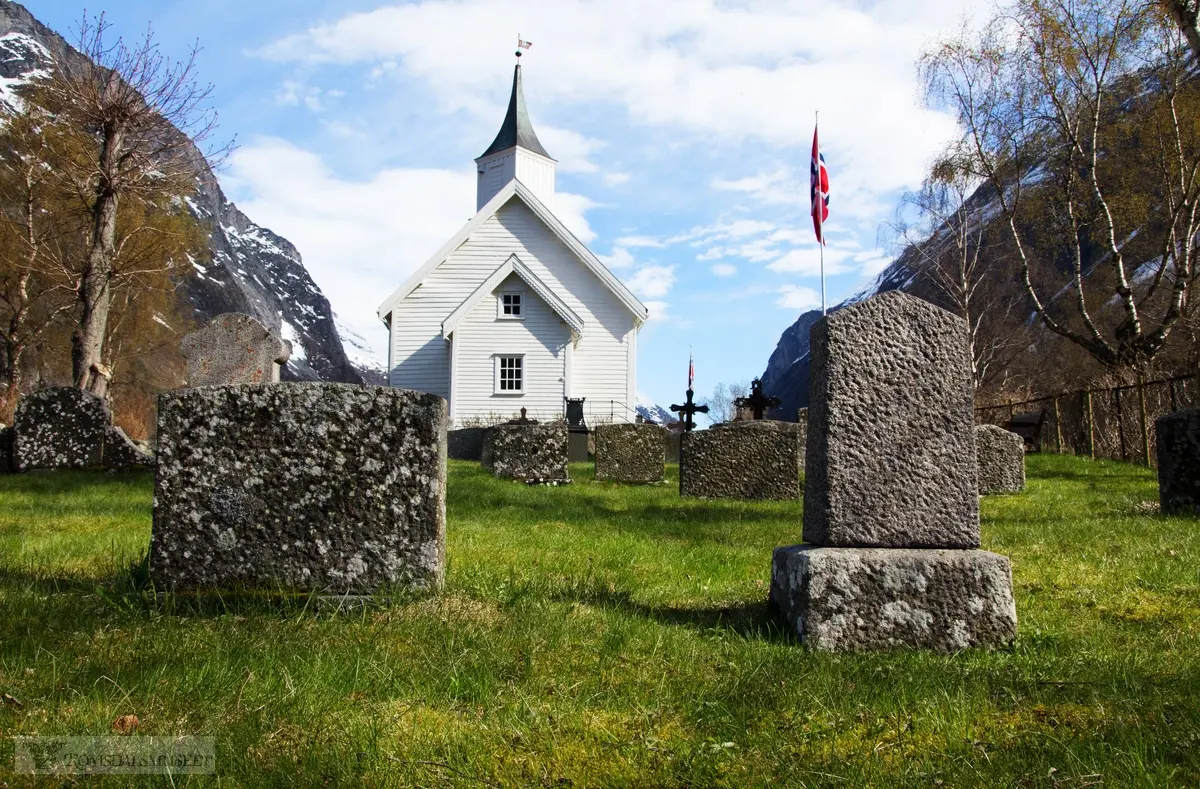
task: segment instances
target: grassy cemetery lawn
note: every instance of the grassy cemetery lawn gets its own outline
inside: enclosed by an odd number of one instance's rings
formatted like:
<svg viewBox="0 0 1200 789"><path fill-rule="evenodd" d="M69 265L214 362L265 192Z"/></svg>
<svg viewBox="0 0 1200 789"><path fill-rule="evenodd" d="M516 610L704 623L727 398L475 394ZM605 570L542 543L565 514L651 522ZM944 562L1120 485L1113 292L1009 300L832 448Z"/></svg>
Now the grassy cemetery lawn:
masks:
<svg viewBox="0 0 1200 789"><path fill-rule="evenodd" d="M10 774L13 735L106 735L117 716L137 715L140 735L215 735L221 786L341 785L459 787L518 786L1200 786L1200 519L1158 516L1154 472L1126 465L1052 456L1030 457L1028 492L983 501L983 547L1012 556L1020 626L1016 647L1000 653L827 655L800 648L772 623L765 605L771 549L798 540L801 504L680 501L674 486L624 487L593 482L586 467L573 467L576 485L543 489L494 480L474 464L452 463L449 492L448 577L443 595L339 613L303 600L157 600L137 566L150 538L151 475L34 474L0 477L0 787L33 780ZM84 780L87 785L127 785L129 777ZM192 777L173 785L211 785L216 780Z"/></svg>

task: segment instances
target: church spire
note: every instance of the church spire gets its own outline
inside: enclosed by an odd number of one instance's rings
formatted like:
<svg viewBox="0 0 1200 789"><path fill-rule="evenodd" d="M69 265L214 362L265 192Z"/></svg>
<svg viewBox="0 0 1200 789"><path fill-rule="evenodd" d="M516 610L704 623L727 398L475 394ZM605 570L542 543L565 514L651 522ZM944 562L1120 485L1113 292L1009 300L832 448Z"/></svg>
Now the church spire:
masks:
<svg viewBox="0 0 1200 789"><path fill-rule="evenodd" d="M506 115L498 134L486 151L479 158L481 159L513 147L521 147L547 158L551 158L539 141L530 122L522 90L521 67L518 62L514 69L512 90Z"/></svg>

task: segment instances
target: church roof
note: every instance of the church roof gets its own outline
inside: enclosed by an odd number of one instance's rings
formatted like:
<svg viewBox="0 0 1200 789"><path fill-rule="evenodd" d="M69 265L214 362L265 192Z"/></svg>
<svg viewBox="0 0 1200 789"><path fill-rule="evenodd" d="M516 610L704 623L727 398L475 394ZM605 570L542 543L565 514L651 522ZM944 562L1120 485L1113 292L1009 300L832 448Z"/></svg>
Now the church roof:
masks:
<svg viewBox="0 0 1200 789"><path fill-rule="evenodd" d="M479 158L483 158L495 153L518 146L543 156L551 158L539 141L530 122L523 94L521 78L521 67L519 63L515 66L512 90L508 109L502 125L496 137L489 147Z"/></svg>
<svg viewBox="0 0 1200 789"><path fill-rule="evenodd" d="M378 307L378 316L387 323L390 314L423 280L428 274L444 262L451 253L468 240L475 231L512 199L518 199L525 203L539 220L571 251L632 314L639 324L648 318L648 310L641 302L583 243L579 241L527 187L514 178L489 201L471 220L400 287Z"/></svg>
<svg viewBox="0 0 1200 789"><path fill-rule="evenodd" d="M571 329L574 336L578 337L583 334L585 327L583 319L576 313L514 253L499 267L442 322L443 336L448 339L464 318L486 294L493 292L508 276L514 274L526 283Z"/></svg>

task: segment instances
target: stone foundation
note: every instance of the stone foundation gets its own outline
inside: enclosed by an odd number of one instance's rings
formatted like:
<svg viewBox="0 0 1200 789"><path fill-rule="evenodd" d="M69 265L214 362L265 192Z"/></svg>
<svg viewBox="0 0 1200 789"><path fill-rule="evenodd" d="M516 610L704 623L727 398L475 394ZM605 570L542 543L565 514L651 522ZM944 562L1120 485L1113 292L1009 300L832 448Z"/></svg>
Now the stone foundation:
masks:
<svg viewBox="0 0 1200 789"><path fill-rule="evenodd" d="M1167 514L1200 515L1200 407L1178 411L1159 417L1155 423L1161 512Z"/></svg>
<svg viewBox="0 0 1200 789"><path fill-rule="evenodd" d="M520 425L509 424L499 425L488 429L485 435L482 453L482 463L497 477L517 480L532 484L560 484L570 482L568 467L568 429L564 423Z"/></svg>
<svg viewBox="0 0 1200 789"><path fill-rule="evenodd" d="M770 421L746 421L718 425L707 430L684 433L681 440L680 477L680 492L683 497L766 500L800 499L802 488L800 480L802 456L801 427L793 423Z"/></svg>
<svg viewBox="0 0 1200 789"><path fill-rule="evenodd" d="M978 458L979 495L1021 492L1025 487L1025 456L1023 439L1015 433L995 425L976 425L976 443Z"/></svg>
<svg viewBox="0 0 1200 789"><path fill-rule="evenodd" d="M652 424L614 424L595 427L595 478L599 480L630 483L655 483L664 481L665 465L665 428Z"/></svg>
<svg viewBox="0 0 1200 789"><path fill-rule="evenodd" d="M197 388L163 393L158 403L158 465L149 570L160 589L208 589L281 588L302 591L368 593L385 586L440 587L445 568L446 402L441 397L400 389L324 383L286 383Z"/></svg>
<svg viewBox="0 0 1200 789"><path fill-rule="evenodd" d="M788 626L808 645L821 651L854 651L908 647L950 652L972 647L994 648L1009 645L1016 636L1017 622L1009 558L982 550L954 550L833 548L799 545L775 549L772 565L771 598Z"/></svg>

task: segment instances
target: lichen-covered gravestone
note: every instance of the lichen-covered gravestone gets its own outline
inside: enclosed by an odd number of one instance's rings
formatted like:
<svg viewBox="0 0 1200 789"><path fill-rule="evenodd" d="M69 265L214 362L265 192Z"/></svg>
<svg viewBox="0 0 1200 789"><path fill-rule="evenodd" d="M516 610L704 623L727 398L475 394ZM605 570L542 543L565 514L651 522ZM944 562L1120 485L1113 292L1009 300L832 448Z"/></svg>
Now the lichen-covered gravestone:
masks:
<svg viewBox="0 0 1200 789"><path fill-rule="evenodd" d="M823 650L838 651L906 646L950 651L972 646L999 647L1015 638L1016 616L1008 558L979 549L978 478L966 321L905 293L889 292L840 310L815 323L811 331L812 358L803 533L810 544L776 548L772 565L771 599L804 642Z"/></svg>
<svg viewBox="0 0 1200 789"><path fill-rule="evenodd" d="M120 428L113 425L111 412L106 400L74 387L59 387L40 390L20 397L14 418L13 465L16 470L106 468L115 469L144 467L153 464L154 459L135 445Z"/></svg>
<svg viewBox="0 0 1200 789"><path fill-rule="evenodd" d="M1024 440L1018 435L994 424L976 425L976 439L978 462L979 495L1020 492L1025 489Z"/></svg>
<svg viewBox="0 0 1200 789"><path fill-rule="evenodd" d="M187 335L182 340L180 349L187 361L189 387L216 385L274 383L280 381L280 366L290 358L292 348L290 343L279 338L275 333L254 317L236 313L227 313L216 316L202 329Z"/></svg>
<svg viewBox="0 0 1200 789"><path fill-rule="evenodd" d="M1200 409L1193 408L1178 411L1159 417L1155 422L1161 512L1165 514L1200 514Z"/></svg>
<svg viewBox="0 0 1200 789"><path fill-rule="evenodd" d="M802 469L801 427L794 423L771 421L743 421L718 425L706 430L683 433L680 454L680 494L691 497L757 500L782 500L799 499L801 492L800 476Z"/></svg>
<svg viewBox="0 0 1200 789"><path fill-rule="evenodd" d="M482 456L482 449L486 428L480 427L472 427L456 429L448 431L448 458L459 460L480 461Z"/></svg>
<svg viewBox="0 0 1200 789"><path fill-rule="evenodd" d="M565 423L548 424L503 424L488 429L485 434L481 461L496 477L517 480L532 484L562 484L570 482L568 466L568 430Z"/></svg>
<svg viewBox="0 0 1200 789"><path fill-rule="evenodd" d="M654 423L600 425L595 428L595 476L596 480L632 483L655 483L664 481L666 429Z"/></svg>
<svg viewBox="0 0 1200 789"><path fill-rule="evenodd" d="M446 401L437 396L399 389L323 383L290 383L173 390L159 397L158 468L150 559L151 574L160 588L193 589L275 587L323 592L369 592L386 586L439 587L445 567Z"/></svg>

